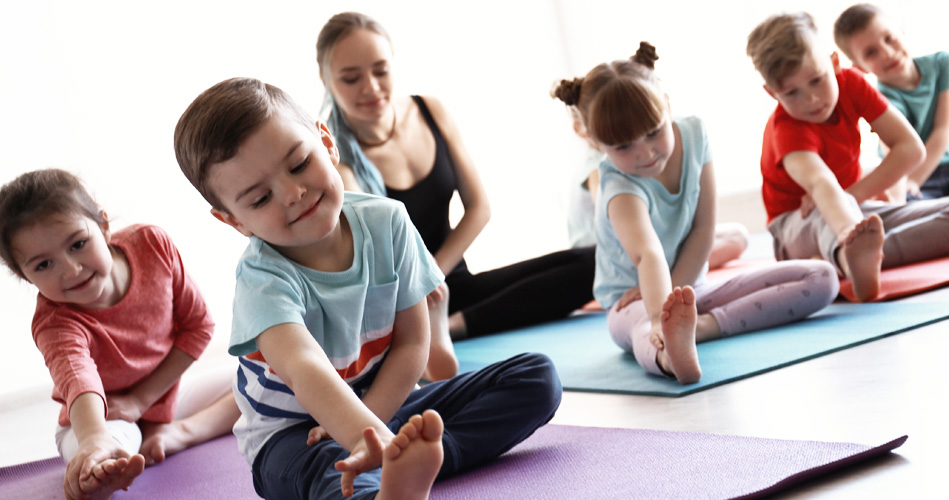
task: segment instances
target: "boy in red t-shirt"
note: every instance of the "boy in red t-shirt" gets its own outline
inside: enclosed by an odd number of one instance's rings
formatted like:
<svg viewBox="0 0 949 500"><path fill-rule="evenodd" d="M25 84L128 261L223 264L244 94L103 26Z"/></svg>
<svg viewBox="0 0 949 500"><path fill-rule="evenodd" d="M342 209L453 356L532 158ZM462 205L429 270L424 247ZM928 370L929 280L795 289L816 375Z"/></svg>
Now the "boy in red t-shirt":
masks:
<svg viewBox="0 0 949 500"><path fill-rule="evenodd" d="M754 29L748 38L747 53L765 80L764 89L780 103L767 122L762 148L761 167L763 179L762 193L774 242L775 256L779 260L819 256L835 265L841 275L851 279L855 295L860 302L874 299L879 293L881 268L894 267L946 255L945 243L949 230L949 200L907 205L879 201L887 190L923 161L925 152L921 141L903 116L854 69L840 69L836 56L822 56L813 18L807 13L773 15ZM861 176L859 118L867 120L889 151L880 164L865 176Z"/></svg>

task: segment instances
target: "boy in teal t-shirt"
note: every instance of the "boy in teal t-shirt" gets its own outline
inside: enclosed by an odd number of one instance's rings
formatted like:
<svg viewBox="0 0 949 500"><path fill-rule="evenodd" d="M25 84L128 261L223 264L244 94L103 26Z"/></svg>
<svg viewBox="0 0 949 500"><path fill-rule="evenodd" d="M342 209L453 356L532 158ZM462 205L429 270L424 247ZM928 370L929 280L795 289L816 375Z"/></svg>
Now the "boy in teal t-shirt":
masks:
<svg viewBox="0 0 949 500"><path fill-rule="evenodd" d="M230 352L240 358L234 390L242 416L235 428L241 451L251 465L256 493L267 499L428 498L433 480L487 462L522 441L552 417L561 399L561 384L551 361L541 354L524 354L479 370L416 388L428 357L430 336L426 297L443 279L401 203L368 195L345 193L336 167L340 155L325 125L316 123L281 90L253 79L237 78L221 82L198 96L181 117L175 131L176 156L182 171L211 205L213 215L251 239L238 267Z"/></svg>
<svg viewBox="0 0 949 500"><path fill-rule="evenodd" d="M907 187L910 197L926 199L937 198L949 195L949 53L943 52L912 58L904 46L900 31L894 27L892 21L878 8L870 4L858 4L846 9L835 22L834 33L836 44L851 60L856 67L877 77L879 90L887 97L891 105L903 114L925 143L926 159L907 176Z"/></svg>

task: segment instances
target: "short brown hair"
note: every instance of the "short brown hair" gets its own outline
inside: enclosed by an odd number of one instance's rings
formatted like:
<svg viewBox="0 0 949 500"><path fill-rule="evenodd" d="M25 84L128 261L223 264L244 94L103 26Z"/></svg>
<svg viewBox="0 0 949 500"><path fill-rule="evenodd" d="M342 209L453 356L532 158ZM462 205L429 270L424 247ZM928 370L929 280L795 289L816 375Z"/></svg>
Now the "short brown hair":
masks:
<svg viewBox="0 0 949 500"><path fill-rule="evenodd" d="M174 145L177 161L183 173L204 198L217 210L227 211L210 187L208 181L211 168L216 164L229 160L236 155L241 144L265 122L281 111L316 132L315 122L308 115L288 94L276 87L251 78L233 78L223 81L202 92L189 106L179 119L174 134Z"/></svg>
<svg viewBox="0 0 949 500"><path fill-rule="evenodd" d="M11 271L21 278L26 279L16 260L12 246L12 240L19 230L47 222L56 217L72 215L86 217L101 225L106 222L100 208L82 184L78 177L64 170L51 168L24 173L0 188L0 258Z"/></svg>
<svg viewBox="0 0 949 500"><path fill-rule="evenodd" d="M866 28L869 23L877 16L883 14L882 10L874 5L866 3L862 3L853 5L842 12L838 17L834 24L834 40L839 49L852 60L854 59L849 47L848 43L850 37Z"/></svg>
<svg viewBox="0 0 949 500"><path fill-rule="evenodd" d="M666 99L654 70L655 61L659 59L653 45L642 41L636 54L631 58L598 65L583 77L570 80L562 80L551 92L552 97L559 99L569 106L575 106L591 137L598 142L607 145L625 144L636 140L653 131L660 123L666 109Z"/></svg>
<svg viewBox="0 0 949 500"><path fill-rule="evenodd" d="M779 14L770 17L757 26L748 36L747 55L751 57L753 64L769 86L775 89L779 89L784 79L799 69L805 57L814 53L817 30L813 17L805 12L788 14Z"/></svg>

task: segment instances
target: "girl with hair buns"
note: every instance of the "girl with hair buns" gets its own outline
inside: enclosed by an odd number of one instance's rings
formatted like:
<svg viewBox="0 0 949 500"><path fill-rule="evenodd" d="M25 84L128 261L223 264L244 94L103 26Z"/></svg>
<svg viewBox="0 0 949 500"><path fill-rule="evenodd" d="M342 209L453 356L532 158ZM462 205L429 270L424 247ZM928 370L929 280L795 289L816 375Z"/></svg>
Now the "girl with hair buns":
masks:
<svg viewBox="0 0 949 500"><path fill-rule="evenodd" d="M702 375L695 343L792 322L806 317L829 304L837 296L839 284L832 266L822 261L787 261L716 284L703 283L715 227L715 185L712 160L703 121L696 117L672 118L669 101L654 72L656 50L644 41L633 58L597 65L585 77L561 81L551 93L569 106L576 106L591 138L608 157L599 166L600 185L595 209L596 265L594 296L608 312L608 328L614 341L625 350L633 353L638 363L651 373L673 377L683 384L696 383Z"/></svg>
<svg viewBox="0 0 949 500"><path fill-rule="evenodd" d="M389 36L378 22L363 14L348 12L335 15L322 28L317 41L317 61L327 93L324 108L329 111L328 126L337 139L341 158L339 168L346 189L386 196L402 201L425 243L446 276L447 291L443 287L429 297L433 339L427 378L443 378L454 374L451 340L488 334L562 318L593 300L594 251L590 248L566 250L474 275L467 269L463 255L487 223L490 212L486 192L457 127L440 101L432 97L393 95L393 52ZM453 228L449 222L449 202L457 190L465 212Z"/></svg>
<svg viewBox="0 0 949 500"><path fill-rule="evenodd" d="M594 209L599 178L598 169L604 155L590 137L579 111L575 106L567 106L574 132L587 145L585 159L571 175L568 202L567 232L571 247L591 246L595 244L594 227ZM716 223L714 237L709 258L709 270L717 269L740 257L748 247L748 230L743 224L736 222Z"/></svg>

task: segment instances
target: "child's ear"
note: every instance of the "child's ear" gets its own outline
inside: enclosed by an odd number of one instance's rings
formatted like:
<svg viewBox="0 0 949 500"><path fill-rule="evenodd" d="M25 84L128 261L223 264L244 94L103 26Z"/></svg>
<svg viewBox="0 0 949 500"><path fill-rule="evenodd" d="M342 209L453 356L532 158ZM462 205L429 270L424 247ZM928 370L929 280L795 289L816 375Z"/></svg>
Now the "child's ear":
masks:
<svg viewBox="0 0 949 500"><path fill-rule="evenodd" d="M769 84L763 84L763 88L767 93L770 96L776 100L778 99L775 92L767 85Z"/></svg>
<svg viewBox="0 0 949 500"><path fill-rule="evenodd" d="M210 211L213 216L220 221L234 228L243 235L248 237L253 236L253 233L248 230L238 221L231 215L225 211L212 208Z"/></svg>
<svg viewBox="0 0 949 500"><path fill-rule="evenodd" d="M100 230L102 231L106 243L109 244L111 241L111 236L109 218L107 212L104 210L100 210L99 214L102 222L99 223Z"/></svg>
<svg viewBox="0 0 949 500"><path fill-rule="evenodd" d="M831 59L833 66L835 74L841 72L841 67L838 54L835 50L831 55Z"/></svg>
<svg viewBox="0 0 949 500"><path fill-rule="evenodd" d="M316 124L319 129L322 142L326 148L334 166L337 166L340 160L340 155L334 139L332 135L324 123L318 121Z"/></svg>

